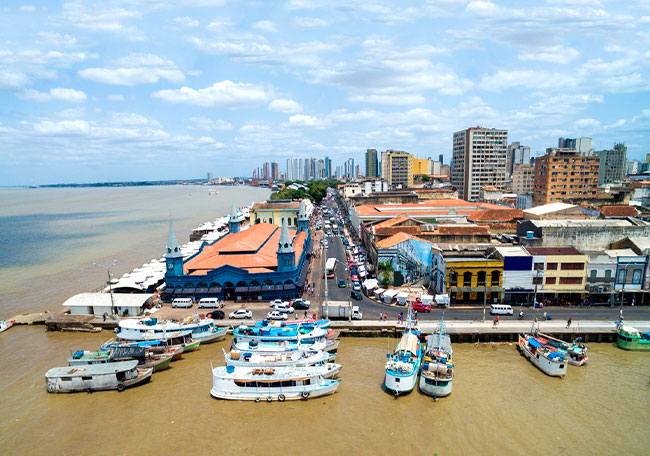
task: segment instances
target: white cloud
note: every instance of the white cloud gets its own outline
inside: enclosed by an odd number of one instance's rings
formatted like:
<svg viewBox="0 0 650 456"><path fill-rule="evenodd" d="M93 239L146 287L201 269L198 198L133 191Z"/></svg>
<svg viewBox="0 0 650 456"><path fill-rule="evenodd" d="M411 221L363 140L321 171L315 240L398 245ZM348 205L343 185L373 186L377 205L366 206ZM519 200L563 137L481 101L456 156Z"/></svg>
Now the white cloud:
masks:
<svg viewBox="0 0 650 456"><path fill-rule="evenodd" d="M78 103L86 101L87 96L83 91L67 88L52 88L47 92L40 92L36 90L26 90L19 96L28 100L40 102L58 101L65 102L71 102Z"/></svg>
<svg viewBox="0 0 650 456"><path fill-rule="evenodd" d="M192 117L188 119L191 124L190 129L200 130L205 131L223 131L232 130L233 128L232 123L222 120L218 119L214 119L203 117Z"/></svg>
<svg viewBox="0 0 650 456"><path fill-rule="evenodd" d="M533 49L520 53L518 57L520 60L539 61L555 64L566 64L576 59L581 54L577 49L560 45L552 46L542 47L538 49Z"/></svg>
<svg viewBox="0 0 650 456"><path fill-rule="evenodd" d="M195 28L200 26L200 22L196 19L188 16L178 17L173 20L176 25L172 27L175 30L180 30L188 28Z"/></svg>
<svg viewBox="0 0 650 456"><path fill-rule="evenodd" d="M547 89L556 91L567 90L571 89L577 86L580 80L578 76L553 73L543 70L538 71L532 70L500 70L492 74L483 76L477 85L483 89L488 91L499 92L509 88L520 87L543 90Z"/></svg>
<svg viewBox="0 0 650 456"><path fill-rule="evenodd" d="M127 10L123 8L103 8L97 4L93 5L88 5L75 1L73 2L67 2L63 4L63 20L67 23L75 27L82 29L115 33L124 38L134 41L140 41L144 39L144 35L138 30L133 27L125 26L123 22L139 18L142 14L138 11L132 10Z"/></svg>
<svg viewBox="0 0 650 456"><path fill-rule="evenodd" d="M23 12L32 12L36 11L36 7L33 5L23 5L19 7L19 10Z"/></svg>
<svg viewBox="0 0 650 456"><path fill-rule="evenodd" d="M106 97L108 101L124 101L125 98L124 95L120 94L111 94Z"/></svg>
<svg viewBox="0 0 650 456"><path fill-rule="evenodd" d="M329 26L329 22L323 19L314 17L295 17L292 22L294 26L307 29L310 28L317 28Z"/></svg>
<svg viewBox="0 0 650 456"><path fill-rule="evenodd" d="M252 27L256 29L268 32L277 32L277 30L273 22L269 20L262 20L253 24Z"/></svg>
<svg viewBox="0 0 650 456"><path fill-rule="evenodd" d="M600 127L600 121L592 118L582 118L574 122L574 127L578 130L583 130L592 131Z"/></svg>
<svg viewBox="0 0 650 456"><path fill-rule="evenodd" d="M55 46L59 47L64 46L72 46L77 44L77 39L69 34L63 34L56 32L46 31L44 32L38 32L37 35L39 38L39 42L46 44Z"/></svg>
<svg viewBox="0 0 650 456"><path fill-rule="evenodd" d="M23 73L9 70L5 70L0 67L0 90L13 90L18 89L26 85L29 81L28 76Z"/></svg>
<svg viewBox="0 0 650 456"><path fill-rule="evenodd" d="M296 113L302 111L302 106L294 100L288 99L275 99L270 102L267 109L274 111L287 114Z"/></svg>
<svg viewBox="0 0 650 456"><path fill-rule="evenodd" d="M212 146L214 148L218 148L218 149L226 147L224 143L218 141L214 138L206 136L202 136L196 139L197 144L202 145Z"/></svg>
<svg viewBox="0 0 650 456"><path fill-rule="evenodd" d="M107 67L101 68L89 68L79 71L79 76L97 82L108 84L130 86L146 83L157 83L160 79L165 79L172 82L183 82L187 79L172 61L163 59L153 54L143 54L135 53L126 57L115 60Z"/></svg>
<svg viewBox="0 0 650 456"><path fill-rule="evenodd" d="M152 96L172 103L184 103L204 107L219 107L233 109L254 107L267 101L271 98L271 94L263 87L248 83L237 83L227 80L223 81L217 82L211 86L203 89L194 89L186 86L176 89L161 90L153 93Z"/></svg>
<svg viewBox="0 0 650 456"><path fill-rule="evenodd" d="M329 126L331 122L327 119L321 118L315 116L300 114L295 114L289 118L289 126L306 127L321 128L325 128Z"/></svg>
<svg viewBox="0 0 650 456"><path fill-rule="evenodd" d="M34 130L38 133L45 135L81 135L89 133L90 129L90 125L85 120L69 120L57 121L43 120L34 125Z"/></svg>

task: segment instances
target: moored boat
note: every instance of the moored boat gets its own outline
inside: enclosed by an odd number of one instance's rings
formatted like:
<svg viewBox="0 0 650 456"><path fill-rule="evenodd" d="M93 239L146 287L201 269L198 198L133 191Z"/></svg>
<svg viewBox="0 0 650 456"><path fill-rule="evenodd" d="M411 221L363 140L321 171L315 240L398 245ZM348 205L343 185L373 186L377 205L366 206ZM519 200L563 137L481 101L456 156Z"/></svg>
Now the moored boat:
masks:
<svg viewBox="0 0 650 456"><path fill-rule="evenodd" d="M535 333L535 338L541 343L552 349L555 349L567 355L567 359L569 364L577 366L581 366L586 364L589 358L587 352L588 348L578 339L570 343L542 333Z"/></svg>
<svg viewBox="0 0 650 456"><path fill-rule="evenodd" d="M165 353L158 353L145 347L116 346L107 351L76 351L68 361L68 365L73 366L99 364L132 360L134 359L138 361L138 367L143 368L153 368L155 373L168 368L173 356L173 352Z"/></svg>
<svg viewBox="0 0 650 456"><path fill-rule="evenodd" d="M641 332L635 328L631 327L632 326L621 325L618 330L617 335L617 346L622 349L627 350L636 350L645 351L650 350L650 332Z"/></svg>
<svg viewBox="0 0 650 456"><path fill-rule="evenodd" d="M422 350L417 335L407 330L403 335L393 353L388 355L388 360L385 366L385 379L384 383L387 390L391 391L396 396L412 391L416 383L422 359Z"/></svg>
<svg viewBox="0 0 650 456"><path fill-rule="evenodd" d="M226 365L230 365L240 367L282 367L295 366L302 367L318 365L319 366L326 365L330 360L330 354L324 351L298 350L290 352L270 353L232 350L229 352L224 351ZM339 371L337 370L330 375L336 375Z"/></svg>
<svg viewBox="0 0 650 456"><path fill-rule="evenodd" d="M142 342L159 341L171 346L182 346L184 353L197 350L201 341L192 339L192 331L187 329L183 330L167 331L160 332L154 331L143 331L137 330L121 329L117 334L117 336L120 340L130 342Z"/></svg>
<svg viewBox="0 0 650 456"><path fill-rule="evenodd" d="M242 340L248 340L252 339L264 342L297 341L299 339L303 343L326 337L328 333L327 329L315 327L290 326L268 325L259 327L257 326L248 326L243 324L233 330L233 339Z"/></svg>
<svg viewBox="0 0 650 456"><path fill-rule="evenodd" d="M426 340L427 340L419 383L419 389L424 393L436 397L442 397L447 396L451 393L454 368L451 340L444 330L442 323L439 332L429 335Z"/></svg>
<svg viewBox="0 0 650 456"><path fill-rule="evenodd" d="M327 378L332 370L340 367L327 365L325 366L297 367L277 367L257 368L226 366L217 367L213 369L213 385L210 393L215 398L235 400L254 400L279 401L305 399L323 396L335 392L340 383L339 379Z"/></svg>
<svg viewBox="0 0 650 456"><path fill-rule="evenodd" d="M115 390L122 391L126 388L149 380L153 372L153 368L138 368L138 360L97 364L77 366L58 367L51 369L45 374L47 392L52 393L61 393L86 391Z"/></svg>
<svg viewBox="0 0 650 456"><path fill-rule="evenodd" d="M0 320L0 333L9 329L15 324L15 320Z"/></svg>
<svg viewBox="0 0 650 456"><path fill-rule="evenodd" d="M543 372L550 376L563 377L566 373L568 363L566 355L556 350L550 348L541 343L534 337L527 334L519 335L519 340L518 345L521 353Z"/></svg>

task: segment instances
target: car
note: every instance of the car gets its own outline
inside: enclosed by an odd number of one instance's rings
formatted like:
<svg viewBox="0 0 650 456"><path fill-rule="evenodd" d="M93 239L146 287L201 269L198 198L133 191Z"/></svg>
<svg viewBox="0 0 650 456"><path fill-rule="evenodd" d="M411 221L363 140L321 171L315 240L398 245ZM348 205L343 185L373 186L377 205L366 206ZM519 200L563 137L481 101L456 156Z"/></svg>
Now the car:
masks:
<svg viewBox="0 0 650 456"><path fill-rule="evenodd" d="M358 300L362 300L363 298L362 294L358 291L351 291L350 296L353 299Z"/></svg>
<svg viewBox="0 0 650 456"><path fill-rule="evenodd" d="M420 302L415 302L412 304L412 308L414 311L423 312L427 312L427 313L431 311L431 306L428 304L424 304Z"/></svg>
<svg viewBox="0 0 650 456"><path fill-rule="evenodd" d="M298 298L298 299L293 300L291 304L294 309L309 309L310 305L310 301Z"/></svg>
<svg viewBox="0 0 650 456"><path fill-rule="evenodd" d="M179 307L180 308L191 308L193 304L193 299L191 298L174 298L172 302L172 307L175 308Z"/></svg>
<svg viewBox="0 0 650 456"><path fill-rule="evenodd" d="M361 291L361 286L358 280L353 282L353 290L356 291Z"/></svg>
<svg viewBox="0 0 650 456"><path fill-rule="evenodd" d="M229 314L229 318L232 319L252 319L252 313L250 310L244 309L239 309L235 311L234 311Z"/></svg>
<svg viewBox="0 0 650 456"><path fill-rule="evenodd" d="M347 246L349 245L349 241L345 238L343 238L343 244ZM347 248L346 250L348 250Z"/></svg>
<svg viewBox="0 0 650 456"><path fill-rule="evenodd" d="M342 279L339 279L338 282L338 287L341 288L346 288L346 281Z"/></svg>
<svg viewBox="0 0 650 456"><path fill-rule="evenodd" d="M277 310L276 310L269 312L267 315L267 319L274 320L287 320L289 316L285 313L281 312Z"/></svg>
<svg viewBox="0 0 650 456"><path fill-rule="evenodd" d="M291 306L287 303L283 304L275 305L274 310L276 311L280 311L278 312L293 314L295 310L294 307Z"/></svg>
<svg viewBox="0 0 650 456"><path fill-rule="evenodd" d="M213 298L204 298L200 299L198 304L198 308L216 308L223 307L223 303L217 298L215 297Z"/></svg>
<svg viewBox="0 0 650 456"><path fill-rule="evenodd" d="M209 312L206 316L211 319L216 319L220 320L225 318L225 314L223 311L219 310L214 310L216 311Z"/></svg>
<svg viewBox="0 0 650 456"><path fill-rule="evenodd" d="M270 301L270 306L271 308L275 308L277 305L281 305L285 304L288 305L289 303L281 299L276 299L272 301Z"/></svg>
<svg viewBox="0 0 650 456"><path fill-rule="evenodd" d="M356 269L355 271L351 271L351 280L358 283L359 279L358 274L357 276Z"/></svg>

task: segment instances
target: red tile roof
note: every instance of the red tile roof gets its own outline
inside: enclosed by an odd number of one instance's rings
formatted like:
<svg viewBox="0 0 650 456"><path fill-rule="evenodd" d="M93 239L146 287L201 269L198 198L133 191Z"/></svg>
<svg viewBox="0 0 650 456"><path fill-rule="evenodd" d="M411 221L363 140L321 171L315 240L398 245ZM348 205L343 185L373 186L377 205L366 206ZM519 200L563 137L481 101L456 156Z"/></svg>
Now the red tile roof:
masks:
<svg viewBox="0 0 650 456"><path fill-rule="evenodd" d="M406 215L401 215L396 217L388 219L374 225L375 229L385 227L391 227L398 224L408 220L409 217Z"/></svg>
<svg viewBox="0 0 650 456"><path fill-rule="evenodd" d="M473 225L438 225L437 229L433 232L426 232L422 234L426 234L455 235L489 235L490 233L489 227L485 226Z"/></svg>
<svg viewBox="0 0 650 456"><path fill-rule="evenodd" d="M433 245L433 243L431 242L403 232L400 232L378 242L377 245L380 248L390 248L396 245L406 241L410 239L416 240L428 243Z"/></svg>
<svg viewBox="0 0 650 456"><path fill-rule="evenodd" d="M605 217L633 217L637 216L637 210L634 206L616 205L610 206L602 206L600 210L601 214Z"/></svg>
<svg viewBox="0 0 650 456"><path fill-rule="evenodd" d="M510 222L519 219L523 219L523 211L518 209L505 208L503 209L489 209L475 212L475 213L468 217L468 220L475 222Z"/></svg>
<svg viewBox="0 0 650 456"><path fill-rule="evenodd" d="M569 247L524 247L531 255L582 255L579 251L573 247L567 246Z"/></svg>

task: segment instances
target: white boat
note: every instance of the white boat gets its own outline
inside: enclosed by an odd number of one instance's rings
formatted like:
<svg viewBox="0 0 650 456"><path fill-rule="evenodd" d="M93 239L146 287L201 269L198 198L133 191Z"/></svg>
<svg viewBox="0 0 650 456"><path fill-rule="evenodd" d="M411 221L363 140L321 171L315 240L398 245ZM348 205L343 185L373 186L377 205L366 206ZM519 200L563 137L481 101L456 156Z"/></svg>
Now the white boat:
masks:
<svg viewBox="0 0 650 456"><path fill-rule="evenodd" d="M13 326L15 322L15 320L1 320L0 323L0 332L7 330Z"/></svg>
<svg viewBox="0 0 650 456"><path fill-rule="evenodd" d="M58 393L88 391L115 390L122 391L126 388L150 379L154 368L138 368L138 360L127 361L112 363L93 364L84 366L73 366L59 367L51 369L45 374L47 392L52 393Z"/></svg>
<svg viewBox="0 0 650 456"><path fill-rule="evenodd" d="M332 340L322 339L314 341L304 342L289 341L269 342L260 342L256 340L237 340L233 336L233 340L231 348L243 351L245 350L275 352L280 352L293 351L302 349L319 350L323 350L332 354L336 354L338 349L339 340Z"/></svg>
<svg viewBox="0 0 650 456"><path fill-rule="evenodd" d="M428 336L421 372L419 383L419 387L420 391L431 396L438 397L448 396L452 392L453 369L453 354L449 335L441 331L440 333L436 333Z"/></svg>
<svg viewBox="0 0 650 456"><path fill-rule="evenodd" d="M323 396L335 392L341 380L328 378L331 371L341 367L327 365L325 366L297 367L277 367L257 368L226 366L217 367L212 370L213 378L213 384L210 394L215 398L235 400L277 401L305 399Z"/></svg>
<svg viewBox="0 0 650 456"><path fill-rule="evenodd" d="M300 367L315 366L322 366L328 364L331 356L328 352L322 351L302 350L298 350L290 352L272 353L257 352L233 350L227 352L223 350L227 366L246 367L279 367L296 366ZM334 375L338 374L339 370L330 375Z"/></svg>
<svg viewBox="0 0 650 456"><path fill-rule="evenodd" d="M396 396L408 393L413 390L416 384L422 359L422 352L420 342L412 327L411 309L409 308L407 319L407 327L400 341L392 354L388 354L388 360L385 366L385 377L384 384L385 388Z"/></svg>
<svg viewBox="0 0 650 456"><path fill-rule="evenodd" d="M191 331L192 339L204 343L209 343L224 339L227 333L227 328L217 328L212 319L208 319L195 317L190 317L182 323L177 323L150 318L141 320L131 319L120 321L117 336L122 339L140 340L137 334L146 334L154 338L158 334L162 339L164 334L171 332L184 331Z"/></svg>
<svg viewBox="0 0 650 456"><path fill-rule="evenodd" d="M566 355L558 351L551 349L538 341L532 336L528 334L520 335L518 344L521 353L543 372L550 376L563 377L566 373L568 364Z"/></svg>

